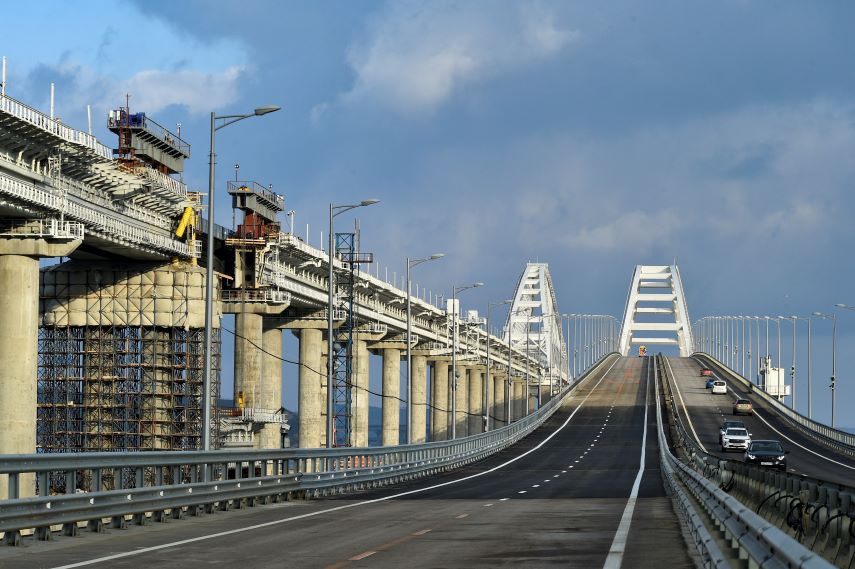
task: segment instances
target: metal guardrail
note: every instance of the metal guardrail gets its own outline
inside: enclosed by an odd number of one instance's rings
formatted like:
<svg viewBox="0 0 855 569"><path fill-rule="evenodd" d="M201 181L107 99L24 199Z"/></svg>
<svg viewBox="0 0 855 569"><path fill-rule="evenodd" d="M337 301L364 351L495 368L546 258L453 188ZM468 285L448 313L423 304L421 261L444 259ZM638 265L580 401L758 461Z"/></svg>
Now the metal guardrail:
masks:
<svg viewBox="0 0 855 569"><path fill-rule="evenodd" d="M710 363L738 383L747 388L750 386L754 394L764 400L774 411L794 424L800 432L842 453L855 457L855 434L839 430L813 420L804 416L780 402L777 398L770 395L760 387L752 384L748 379L736 373L714 357L704 352L696 352L691 356L697 359L703 359Z"/></svg>
<svg viewBox="0 0 855 569"><path fill-rule="evenodd" d="M678 494L678 503L689 511L688 519L706 567L728 567L729 562L700 519L696 510L673 479L675 474L700 506L725 542L737 551L736 559L748 561L748 567L796 567L806 569L832 569L833 565L749 509L735 498L677 458L670 450L662 420L661 401L659 395L659 365L654 375L655 380L657 419L657 432L660 450L660 459L667 478L672 477L669 481Z"/></svg>
<svg viewBox="0 0 855 569"><path fill-rule="evenodd" d="M18 497L20 485L35 476L41 496L0 501L0 527L8 544L20 544L20 530L34 528L38 537L48 539L51 526L62 525L65 534L76 535L78 522L87 522L91 529L99 529L105 518L110 518L114 526L123 527L127 515L141 525L148 511L163 517L165 510L172 510L175 518L185 506L193 513L227 508L230 501L249 499L276 500L295 492L310 497L330 492L339 492L396 482L452 469L484 458L517 442L542 424L558 409L562 402L581 382L564 390L535 413L499 429L460 439L394 447L267 450L10 455L0 456L0 474L8 474L10 495ZM75 482L64 486L64 494L48 495L52 476ZM610 362L618 354L608 354L586 372L585 379Z"/></svg>
<svg viewBox="0 0 855 569"><path fill-rule="evenodd" d="M220 291L220 301L225 302L257 302L281 304L291 302L291 295L289 292L275 289L224 289Z"/></svg>
<svg viewBox="0 0 855 569"><path fill-rule="evenodd" d="M0 110L56 136L68 142L86 147L102 158L112 159L112 150L101 143L94 136L67 126L43 113L8 96L0 96Z"/></svg>
<svg viewBox="0 0 855 569"><path fill-rule="evenodd" d="M62 221L55 219L2 219L0 223L0 236L7 237L30 237L61 240L75 240L84 238L84 225L78 222Z"/></svg>

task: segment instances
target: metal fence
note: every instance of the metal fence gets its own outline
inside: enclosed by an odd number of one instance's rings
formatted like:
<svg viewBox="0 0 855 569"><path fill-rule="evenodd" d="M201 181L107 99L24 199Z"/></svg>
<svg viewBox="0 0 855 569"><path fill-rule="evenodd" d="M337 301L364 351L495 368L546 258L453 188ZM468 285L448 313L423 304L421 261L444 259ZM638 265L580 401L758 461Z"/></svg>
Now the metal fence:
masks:
<svg viewBox="0 0 855 569"><path fill-rule="evenodd" d="M609 354L592 366L580 380L569 386L535 413L502 428L460 439L396 447L219 451L8 455L0 457L0 474L8 474L10 500L0 501L0 527L8 544L20 543L21 530L33 528L38 537L48 539L51 526L61 525L64 534L75 535L80 522L86 522L91 529L98 530L106 518L116 527L122 527L130 515L137 524L145 523L146 514L151 513L157 519L167 511L178 518L185 507L192 513L228 508L231 503L247 499L278 500L289 495L312 496L384 485L456 468L484 458L515 443L541 425L559 408L564 398L586 379L612 361L616 354ZM77 483L63 485L64 494L51 495L50 480L58 474ZM41 496L19 499L19 489L35 478Z"/></svg>

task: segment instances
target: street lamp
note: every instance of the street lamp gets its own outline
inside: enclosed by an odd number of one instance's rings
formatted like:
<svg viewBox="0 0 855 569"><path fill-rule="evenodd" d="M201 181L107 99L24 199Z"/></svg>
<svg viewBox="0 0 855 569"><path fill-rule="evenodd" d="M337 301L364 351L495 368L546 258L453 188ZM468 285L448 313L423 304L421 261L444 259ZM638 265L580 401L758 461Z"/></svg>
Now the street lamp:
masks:
<svg viewBox="0 0 855 569"><path fill-rule="evenodd" d="M470 285L457 287L453 285L452 304L452 436L452 440L456 439L456 425L457 421L456 410L458 381L457 362L457 347L458 329L457 306L457 295L466 290L483 286L482 282L477 282Z"/></svg>
<svg viewBox="0 0 855 569"><path fill-rule="evenodd" d="M207 248L205 320L202 418L202 450L210 450L211 420L211 387L213 308L213 288L214 272L213 268L214 248L214 238L213 233L215 208L214 203L215 157L215 132L227 126L244 119L255 116L260 116L280 110L280 106L263 106L255 109L253 113L237 115L217 115L212 111L210 115L210 142L209 163ZM216 121L223 121L219 126Z"/></svg>
<svg viewBox="0 0 855 569"><path fill-rule="evenodd" d="M792 394L791 395L791 407L794 411L796 407L796 344L797 322L800 318L792 314L792 316L778 316L782 319L792 321L792 344L791 373Z"/></svg>
<svg viewBox="0 0 855 569"><path fill-rule="evenodd" d="M379 199L366 199L357 204L336 205L329 203L328 261L328 300L327 331L327 401L326 444L327 448L334 448L334 400L333 363L333 352L334 332L333 328L335 287L334 276L334 218L343 213L359 207L365 207L379 203Z"/></svg>
<svg viewBox="0 0 855 569"><path fill-rule="evenodd" d="M407 403L407 443L412 443L413 438L412 421L412 408L413 394L411 364L412 335L411 332L411 269L423 263L439 259L446 255L443 253L436 253L428 257L419 259L411 259L408 257L406 261L406 290L407 294L406 307L406 333L407 383L408 394Z"/></svg>
<svg viewBox="0 0 855 569"><path fill-rule="evenodd" d="M512 300L508 299L503 301L492 303L488 303L486 325L487 336L486 341L486 375L484 396L485 402L485 432L490 430L490 420L489 405L490 395L491 375L490 371L491 365L491 334L490 330L491 314L491 310L493 307L512 304ZM510 368L509 370L508 381L510 381ZM509 424L507 417L506 418L506 424ZM509 363L510 361L510 352L509 354Z"/></svg>
<svg viewBox="0 0 855 569"><path fill-rule="evenodd" d="M824 319L828 318L832 319L832 370L830 380L831 381L830 386L832 398L831 421L832 429L836 426L835 420L836 400L836 391L835 387L836 377L836 325L837 321L836 314L830 313L814 312L813 315ZM848 307L839 307L844 308L848 309Z"/></svg>

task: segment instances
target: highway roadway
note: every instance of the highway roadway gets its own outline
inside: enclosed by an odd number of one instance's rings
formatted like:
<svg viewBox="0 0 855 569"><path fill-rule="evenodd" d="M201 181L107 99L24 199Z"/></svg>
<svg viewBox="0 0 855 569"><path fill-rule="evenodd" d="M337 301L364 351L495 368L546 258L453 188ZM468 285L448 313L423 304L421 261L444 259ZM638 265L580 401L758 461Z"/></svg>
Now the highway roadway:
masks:
<svg viewBox="0 0 855 569"><path fill-rule="evenodd" d="M746 392L742 386L730 381L714 372L716 378L725 380L728 385L728 394L711 394L700 375L701 364L693 358L678 358L672 357L666 359L676 383L672 388L677 405L685 419L687 411L690 420L687 426L706 451L725 458L741 460L744 453L735 451L722 452L718 439L719 427L724 420L738 420L743 421L754 439L778 439L790 453L788 457L788 472L807 476L850 486L855 486L855 460L825 447L787 427L786 423L755 396ZM732 404L735 398L747 398L754 404L755 412L753 416L732 416Z"/></svg>
<svg viewBox="0 0 855 569"><path fill-rule="evenodd" d="M481 462L442 476L372 492L308 501L295 501L99 534L57 538L47 543L27 540L24 548L0 547L0 567L30 568L233 567L258 569L292 567L344 568L489 567L694 567L677 515L664 491L660 475L653 384L649 358L616 358L586 380L547 423L521 442Z"/></svg>

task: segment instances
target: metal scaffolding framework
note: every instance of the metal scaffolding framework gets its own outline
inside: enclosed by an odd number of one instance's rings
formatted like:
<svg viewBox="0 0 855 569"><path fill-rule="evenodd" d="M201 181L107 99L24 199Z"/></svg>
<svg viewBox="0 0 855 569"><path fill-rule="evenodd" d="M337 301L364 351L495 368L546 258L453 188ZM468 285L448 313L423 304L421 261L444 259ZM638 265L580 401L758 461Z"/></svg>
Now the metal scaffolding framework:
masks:
<svg viewBox="0 0 855 569"><path fill-rule="evenodd" d="M37 440L37 452L86 452L160 450L191 450L200 448L203 350L203 330L152 326L69 326L65 327L41 327L39 333ZM219 369L219 333L215 342L215 369ZM217 400L219 382L215 380L213 400ZM218 421L213 417L212 428L216 429Z"/></svg>

